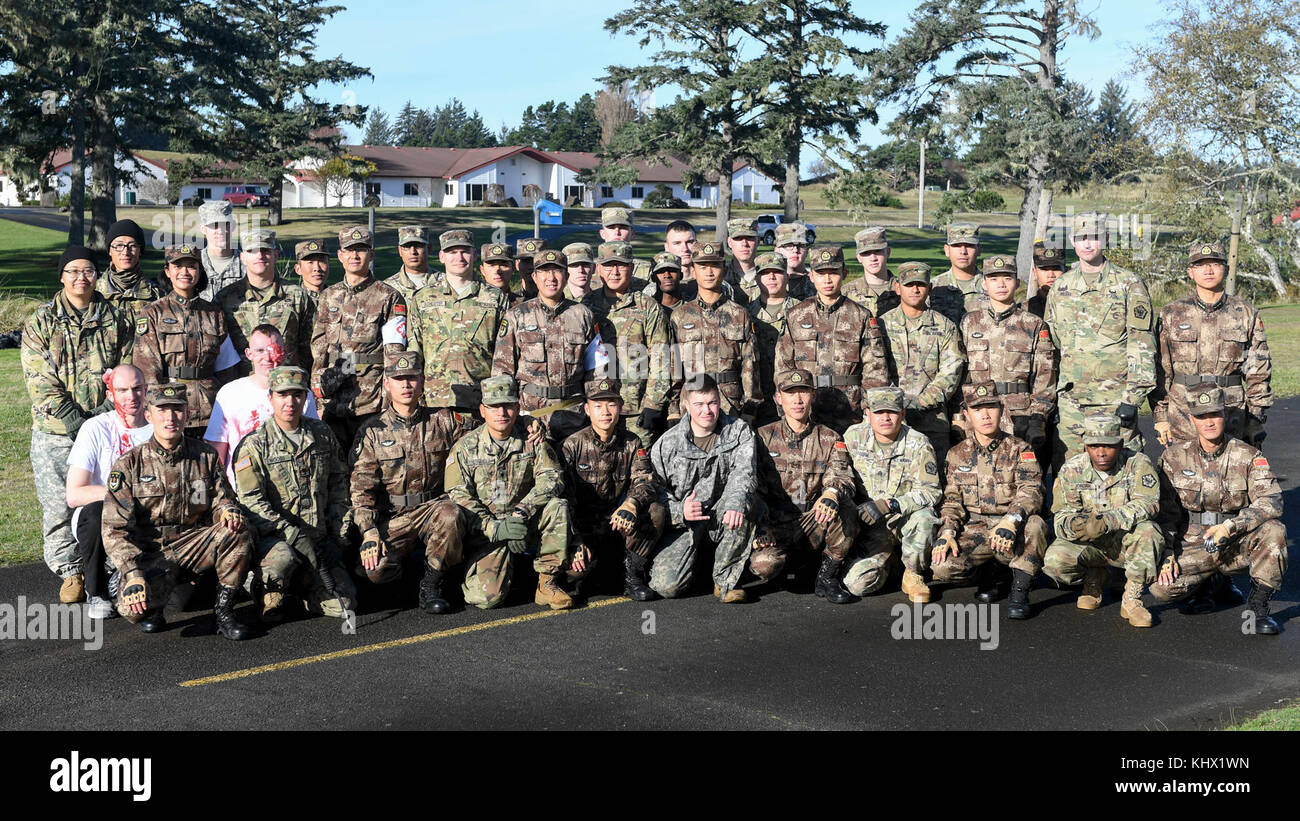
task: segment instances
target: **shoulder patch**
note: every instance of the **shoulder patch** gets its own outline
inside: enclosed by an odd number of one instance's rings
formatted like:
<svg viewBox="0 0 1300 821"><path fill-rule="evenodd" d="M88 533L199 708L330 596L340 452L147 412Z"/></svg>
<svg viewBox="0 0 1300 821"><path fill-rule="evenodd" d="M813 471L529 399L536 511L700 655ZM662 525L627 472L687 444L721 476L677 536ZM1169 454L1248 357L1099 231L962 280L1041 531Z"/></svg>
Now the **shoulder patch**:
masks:
<svg viewBox="0 0 1300 821"><path fill-rule="evenodd" d="M834 449L836 450L847 451L848 449L846 444L842 441L838 441L834 443Z"/></svg>
<svg viewBox="0 0 1300 821"><path fill-rule="evenodd" d="M1036 461L1036 454L1032 450L1028 450L1021 453L1020 457L1021 461Z"/></svg>
<svg viewBox="0 0 1300 821"><path fill-rule="evenodd" d="M1157 483L1156 477L1152 474L1145 474L1142 478L1141 482L1144 487L1149 488L1154 488Z"/></svg>
<svg viewBox="0 0 1300 821"><path fill-rule="evenodd" d="M148 321L146 317L137 317L135 325L135 330L137 335L145 335L148 331Z"/></svg>
<svg viewBox="0 0 1300 821"><path fill-rule="evenodd" d="M393 307L393 313L400 315L406 315L406 310L404 303L396 303Z"/></svg>
<svg viewBox="0 0 1300 821"><path fill-rule="evenodd" d="M1146 317L1148 312L1144 305L1139 305L1134 308L1133 314L1138 318L1142 319Z"/></svg>
<svg viewBox="0 0 1300 821"><path fill-rule="evenodd" d="M875 317L870 317L868 320L868 325L872 327L877 327L878 325L877 321Z"/></svg>
<svg viewBox="0 0 1300 821"><path fill-rule="evenodd" d="M1254 466L1258 467L1269 468L1269 463L1265 457L1261 456L1254 459L1252 463Z"/></svg>
<svg viewBox="0 0 1300 821"><path fill-rule="evenodd" d="M237 472L251 468L251 457L244 457L236 462L233 469Z"/></svg>
<svg viewBox="0 0 1300 821"><path fill-rule="evenodd" d="M504 318L501 321L500 328L498 334L499 337L505 337L508 331L509 324L508 319Z"/></svg>
<svg viewBox="0 0 1300 821"><path fill-rule="evenodd" d="M648 451L644 448L639 448L636 452L636 457L644 457L648 456Z"/></svg>
<svg viewBox="0 0 1300 821"><path fill-rule="evenodd" d="M109 475L107 484L108 488L111 492L116 492L123 486L124 474L119 470L114 470Z"/></svg>
<svg viewBox="0 0 1300 821"><path fill-rule="evenodd" d="M1050 331L1046 328L1042 328L1039 333L1039 338L1044 339L1050 339Z"/></svg>

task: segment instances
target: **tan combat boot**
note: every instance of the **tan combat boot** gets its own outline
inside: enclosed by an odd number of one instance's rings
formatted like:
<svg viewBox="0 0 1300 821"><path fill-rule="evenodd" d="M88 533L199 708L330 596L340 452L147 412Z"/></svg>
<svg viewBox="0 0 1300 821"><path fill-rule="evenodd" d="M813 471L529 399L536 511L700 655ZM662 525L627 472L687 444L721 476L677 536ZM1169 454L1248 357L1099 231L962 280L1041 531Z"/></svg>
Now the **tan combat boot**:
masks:
<svg viewBox="0 0 1300 821"><path fill-rule="evenodd" d="M1128 580L1125 586L1119 614L1128 621L1133 627L1148 628L1153 625L1153 618L1141 601L1143 585L1140 581Z"/></svg>
<svg viewBox="0 0 1300 821"><path fill-rule="evenodd" d="M931 591L922 576L909 569L904 569L901 590L914 603L926 603L930 601Z"/></svg>
<svg viewBox="0 0 1300 821"><path fill-rule="evenodd" d="M61 603L75 603L83 601L85 597L84 582L84 574L78 573L65 578L61 586L59 594L59 599Z"/></svg>
<svg viewBox="0 0 1300 821"><path fill-rule="evenodd" d="M1090 610L1096 610L1101 604L1108 575L1107 566L1085 568L1083 587L1076 603L1077 609Z"/></svg>
<svg viewBox="0 0 1300 821"><path fill-rule="evenodd" d="M714 584L714 598L720 598L723 603L742 603L748 600L746 592L740 588L733 588L723 595L720 586Z"/></svg>
<svg viewBox="0 0 1300 821"><path fill-rule="evenodd" d="M283 593L278 591L266 591L263 593L261 619L264 623L273 624L281 622L284 617L285 598Z"/></svg>
<svg viewBox="0 0 1300 821"><path fill-rule="evenodd" d="M538 579L538 584L535 596L535 604L549 607L554 610L571 609L574 605L574 601L556 582L555 574L540 573Z"/></svg>

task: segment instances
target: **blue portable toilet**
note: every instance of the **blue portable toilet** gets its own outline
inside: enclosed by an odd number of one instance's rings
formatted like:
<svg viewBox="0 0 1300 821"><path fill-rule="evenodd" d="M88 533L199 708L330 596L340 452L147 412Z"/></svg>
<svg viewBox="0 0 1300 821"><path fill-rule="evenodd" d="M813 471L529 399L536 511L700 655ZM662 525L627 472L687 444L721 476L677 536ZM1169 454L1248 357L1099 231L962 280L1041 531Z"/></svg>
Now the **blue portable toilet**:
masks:
<svg viewBox="0 0 1300 821"><path fill-rule="evenodd" d="M539 222L542 225L563 225L563 206L546 198L542 198L534 205L534 209L538 212Z"/></svg>

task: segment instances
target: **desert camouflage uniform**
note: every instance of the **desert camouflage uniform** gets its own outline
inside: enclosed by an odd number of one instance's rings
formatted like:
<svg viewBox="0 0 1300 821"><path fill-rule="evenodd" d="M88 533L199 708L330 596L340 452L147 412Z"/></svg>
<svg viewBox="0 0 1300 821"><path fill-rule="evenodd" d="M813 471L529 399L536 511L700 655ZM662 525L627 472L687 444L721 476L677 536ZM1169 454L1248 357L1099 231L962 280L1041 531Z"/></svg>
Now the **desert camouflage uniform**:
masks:
<svg viewBox="0 0 1300 821"><path fill-rule="evenodd" d="M205 247L200 253L200 262L208 283L203 290L197 296L219 305L218 295L221 290L245 277L246 273L239 251L233 252L228 265L222 269L218 267Z"/></svg>
<svg viewBox="0 0 1300 821"><path fill-rule="evenodd" d="M950 423L947 404L958 392L966 359L957 327L936 310L928 309L915 319L906 317L901 306L886 313L879 319L885 330L892 372L905 395L906 421L909 427L925 435L930 440L941 471L948 447Z"/></svg>
<svg viewBox="0 0 1300 821"><path fill-rule="evenodd" d="M241 357L249 346L248 337L257 326L267 324L275 326L283 336L285 353L284 365L300 367L311 372L311 340L315 317L315 305L303 289L276 276L269 288L258 290L244 277L224 288L216 296L215 303L224 313L232 345ZM242 371L245 376L252 370L246 359Z"/></svg>
<svg viewBox="0 0 1300 821"><path fill-rule="evenodd" d="M932 539L939 520L933 509L941 498L940 477L933 449L925 435L902 425L894 443L880 443L867 421L848 428L843 436L854 468L856 501L896 499L900 510L873 526L864 526L850 557L843 582L851 593L864 597L885 585L901 550L901 561L904 568L922 575L929 562Z"/></svg>
<svg viewBox="0 0 1300 821"><path fill-rule="evenodd" d="M1002 401L1001 431L1023 437L1023 430L1016 431L1015 418L1036 415L1043 417L1045 424L1054 411L1057 381L1055 348L1052 343L1050 331L1042 320L1018 305L999 316L986 305L979 310L969 311L962 320L961 333L967 356L965 384L993 382Z"/></svg>
<svg viewBox="0 0 1300 821"><path fill-rule="evenodd" d="M143 272L138 268L126 278L130 284L123 280L122 275L111 264L101 275L96 284L96 290L102 295L133 325L138 314L143 308L163 296L163 291L155 281L144 276Z"/></svg>
<svg viewBox="0 0 1300 821"><path fill-rule="evenodd" d="M653 441L656 432L646 430L639 425L638 417L643 409L665 411L672 386L671 332L668 313L652 298L645 295L640 289L630 290L616 298L609 295L603 287L586 295L583 303L594 315L602 343L610 360L608 377L620 379L623 404L621 413L628 432L646 442Z"/></svg>
<svg viewBox="0 0 1300 821"><path fill-rule="evenodd" d="M593 343L602 344L596 317L586 306L564 300L552 310L538 297L523 302L508 310L497 337L491 375L507 375L515 378L519 386L520 411L533 411L564 400L582 397L584 384L594 373L594 360L589 353ZM554 440L560 441L586 424L586 417L580 411L562 410L546 418Z"/></svg>
<svg viewBox="0 0 1300 821"><path fill-rule="evenodd" d="M178 380L186 384L189 412L187 428L206 428L219 384L215 369L222 346L228 335L226 317L219 307L198 297L186 300L173 291L140 311L135 320L136 335L132 363L143 372L146 384L151 386Z"/></svg>
<svg viewBox="0 0 1300 821"><path fill-rule="evenodd" d="M657 499L656 481L647 451L638 437L616 427L610 442L602 442L594 429L588 427L567 438L562 447L568 496L572 501L572 527L576 539L598 555L604 554L605 542L612 542L645 558L659 541L667 522L667 510ZM628 499L636 505L637 525L631 534L613 530L608 523L613 512ZM622 567L620 551L608 555L608 563Z"/></svg>
<svg viewBox="0 0 1300 821"><path fill-rule="evenodd" d="M930 307L937 311L958 326L966 312L975 310L987 303L987 296L983 288L983 274L976 274L971 280L959 280L951 269L933 277L929 303Z"/></svg>
<svg viewBox="0 0 1300 821"><path fill-rule="evenodd" d="M869 284L864 276L847 283L841 288L844 295L866 308L874 316L879 317L901 304L901 299L894 289L896 278L890 273L887 281L884 285L874 286Z"/></svg>
<svg viewBox="0 0 1300 821"><path fill-rule="evenodd" d="M779 303L765 303L760 299L756 299L747 306L753 325L754 333L754 347L759 373L759 385L763 399L755 420L755 425L765 425L779 418L778 410L775 404L775 361L777 344L785 331L788 311L801 301L789 296Z"/></svg>
<svg viewBox="0 0 1300 821"><path fill-rule="evenodd" d="M716 303L706 305L698 298L676 306L670 317L677 348L677 360L673 367L674 373L681 381L674 386L673 395L679 398L682 387L703 374L711 375L718 383L723 413L752 418L764 398L756 366L755 335L752 320L746 308L723 295ZM680 415L686 416L684 406Z"/></svg>
<svg viewBox="0 0 1300 821"><path fill-rule="evenodd" d="M479 382L491 375L494 350L499 332L509 307L506 295L494 286L472 280L464 293L458 295L443 277L419 290L408 326L408 349L422 353L425 364L425 383L424 404L433 407L455 407L476 413L480 401Z"/></svg>

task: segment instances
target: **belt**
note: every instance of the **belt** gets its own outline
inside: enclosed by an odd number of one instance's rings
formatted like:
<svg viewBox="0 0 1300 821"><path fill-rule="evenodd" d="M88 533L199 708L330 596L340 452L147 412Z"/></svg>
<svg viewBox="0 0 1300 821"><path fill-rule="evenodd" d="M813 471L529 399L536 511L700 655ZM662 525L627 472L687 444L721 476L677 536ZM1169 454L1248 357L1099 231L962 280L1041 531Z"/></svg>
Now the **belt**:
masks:
<svg viewBox="0 0 1300 821"><path fill-rule="evenodd" d="M425 492L402 495L390 495L390 501L396 511L401 511L418 506L428 501L438 498L441 494L434 491L427 491Z"/></svg>
<svg viewBox="0 0 1300 821"><path fill-rule="evenodd" d="M547 399L565 399L578 393L580 389L576 386L568 385L555 387L534 385L530 383L525 383L520 387L524 392L537 397Z"/></svg>
<svg viewBox="0 0 1300 821"><path fill-rule="evenodd" d="M815 386L819 388L853 386L860 384L860 377L852 375L840 375L824 371L814 376Z"/></svg>
<svg viewBox="0 0 1300 821"><path fill-rule="evenodd" d="M994 382L996 394L1003 395L1025 393L1029 392L1029 386L1027 382L1021 381L1015 381L1013 382Z"/></svg>
<svg viewBox="0 0 1300 821"><path fill-rule="evenodd" d="M1220 524L1233 518L1233 514L1229 514L1213 512L1190 513L1191 525L1212 526Z"/></svg>
<svg viewBox="0 0 1300 821"><path fill-rule="evenodd" d="M180 366L182 367L168 369L173 378L180 380L188 380L209 379L213 377L213 373L211 369L205 369L192 366Z"/></svg>
<svg viewBox="0 0 1300 821"><path fill-rule="evenodd" d="M1172 379L1176 383L1188 387L1209 383L1216 384L1222 387L1239 386L1243 383L1242 375L1226 376L1202 375L1177 375Z"/></svg>
<svg viewBox="0 0 1300 821"><path fill-rule="evenodd" d="M355 354L351 357L354 364L377 365L384 365L384 354L380 351L379 353L361 354Z"/></svg>
<svg viewBox="0 0 1300 821"><path fill-rule="evenodd" d="M727 371L729 372L713 373L707 374L715 380L718 385L732 383L738 383L740 380L740 375L733 371Z"/></svg>

